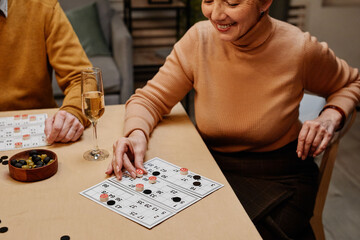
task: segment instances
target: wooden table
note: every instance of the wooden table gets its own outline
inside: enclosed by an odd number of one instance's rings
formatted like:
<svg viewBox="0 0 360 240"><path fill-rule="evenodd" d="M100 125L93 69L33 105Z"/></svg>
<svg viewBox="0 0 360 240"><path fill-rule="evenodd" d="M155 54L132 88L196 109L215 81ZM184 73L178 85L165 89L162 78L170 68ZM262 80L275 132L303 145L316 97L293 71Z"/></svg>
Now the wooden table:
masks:
<svg viewBox="0 0 360 240"><path fill-rule="evenodd" d="M160 240L165 239L227 239L261 239L256 229L249 218L191 122L180 104L177 104L169 116L165 117L152 134L146 156L147 160L157 156L179 166L185 166L192 171L224 184L224 187L213 193L150 230L83 197L78 193L102 181L107 177L104 173L110 160L95 162L90 162L83 159L81 154L92 147L92 129L87 129L81 139L75 143L65 144L55 144L51 146L44 147L57 153L59 160L59 168L57 173L50 178L39 182L25 183L13 180L9 175L7 165L0 165L0 227L9 227L8 233L0 233L0 239L42 240L59 239L64 235L68 235L74 240L148 239ZM106 106L105 113L98 124L99 146L112 152L112 144L122 135L124 110L124 105ZM11 116L24 113L43 113L54 114L58 109L9 112L0 112L0 117ZM11 156L19 150L1 152L0 155Z"/></svg>

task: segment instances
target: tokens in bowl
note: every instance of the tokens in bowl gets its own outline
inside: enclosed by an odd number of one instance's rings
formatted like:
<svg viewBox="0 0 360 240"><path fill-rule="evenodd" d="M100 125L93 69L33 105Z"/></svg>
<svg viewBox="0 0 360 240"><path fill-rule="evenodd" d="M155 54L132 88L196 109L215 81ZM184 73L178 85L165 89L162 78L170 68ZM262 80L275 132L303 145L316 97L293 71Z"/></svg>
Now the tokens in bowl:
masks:
<svg viewBox="0 0 360 240"><path fill-rule="evenodd" d="M20 152L12 156L9 160L9 172L11 177L16 180L26 182L30 182L42 180L48 178L52 176L57 172L58 166L58 162L57 155L53 152L49 150L43 149L37 149L33 150L28 150Z"/></svg>

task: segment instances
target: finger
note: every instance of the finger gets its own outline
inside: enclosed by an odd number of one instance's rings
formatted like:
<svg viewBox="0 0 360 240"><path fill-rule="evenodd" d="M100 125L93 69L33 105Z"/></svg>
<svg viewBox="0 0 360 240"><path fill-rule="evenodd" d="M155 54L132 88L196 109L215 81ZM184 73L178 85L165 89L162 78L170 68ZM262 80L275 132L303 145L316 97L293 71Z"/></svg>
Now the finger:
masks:
<svg viewBox="0 0 360 240"><path fill-rule="evenodd" d="M80 123L79 123L80 125L77 129L72 139L70 140L74 142L75 141L76 141L82 136L84 129L83 125Z"/></svg>
<svg viewBox="0 0 360 240"><path fill-rule="evenodd" d="M108 166L107 170L106 170L105 174L110 175L112 174L113 170L113 165L112 167L113 161L111 161Z"/></svg>
<svg viewBox="0 0 360 240"><path fill-rule="evenodd" d="M74 118L74 120L72 124L71 123L71 127L67 133L66 136L61 139L61 142L65 142L76 141L81 135L84 129L82 125L77 118Z"/></svg>
<svg viewBox="0 0 360 240"><path fill-rule="evenodd" d="M321 128L321 126L319 130L318 130L316 135L310 147L309 154L307 155L312 156L313 156L313 154L319 146L321 143L324 137L325 131L326 131L325 128Z"/></svg>
<svg viewBox="0 0 360 240"><path fill-rule="evenodd" d="M122 168L124 151L126 146L123 143L119 142L120 140L113 145L113 157L112 164L113 170L118 180L121 180L122 174L121 170Z"/></svg>
<svg viewBox="0 0 360 240"><path fill-rule="evenodd" d="M48 118L46 118L45 123L45 125L44 132L47 138L48 138L51 132L53 124L54 116Z"/></svg>
<svg viewBox="0 0 360 240"><path fill-rule="evenodd" d="M111 163L112 164L112 168L113 172L118 180L121 180L122 176L121 169L117 164L116 159L115 161L115 157L113 157L113 159ZM120 171L118 170L120 169Z"/></svg>
<svg viewBox="0 0 360 240"><path fill-rule="evenodd" d="M136 170L134 166L132 164L129 158L125 152L123 159L124 159L123 165L125 169L129 172L132 178L136 178Z"/></svg>
<svg viewBox="0 0 360 240"><path fill-rule="evenodd" d="M134 166L135 164L136 169L141 169L145 172L143 173L146 174L148 173L146 169L145 169L143 165L144 159L144 155L146 154L142 153L138 153L136 154L135 152Z"/></svg>
<svg viewBox="0 0 360 240"><path fill-rule="evenodd" d="M60 111L55 114L53 123L52 128L47 140L50 144L54 142L58 136L62 128L65 118L64 114Z"/></svg>
<svg viewBox="0 0 360 240"><path fill-rule="evenodd" d="M298 157L301 158L302 155L304 151L304 146L307 135L309 131L309 127L308 126L305 122L300 132L298 137L297 152Z"/></svg>
<svg viewBox="0 0 360 240"><path fill-rule="evenodd" d="M113 151L112 168L115 175L118 180L121 180L122 176L122 171L121 173L122 165L122 159L121 155L122 149L117 145L121 146L121 144L117 144L120 142L116 142L113 146Z"/></svg>
<svg viewBox="0 0 360 240"><path fill-rule="evenodd" d="M75 134L76 134L77 130L75 126L72 126L67 133L66 136L63 137L60 141L64 143L71 141Z"/></svg>
<svg viewBox="0 0 360 240"><path fill-rule="evenodd" d="M75 119L71 117L70 118L67 114L62 124L62 127L56 139L54 140L57 142L62 142L64 138L65 138L67 134L71 129L73 125ZM54 124L56 123L56 119L55 118Z"/></svg>
<svg viewBox="0 0 360 240"><path fill-rule="evenodd" d="M310 147L311 147L316 135L316 131L312 129L311 128L307 135L304 146L304 148L302 156L302 160L305 160L307 157L309 153L310 149Z"/></svg>
<svg viewBox="0 0 360 240"><path fill-rule="evenodd" d="M313 154L313 158L314 157L318 155L324 151L328 145L331 139L333 134L327 133L325 133L322 141L317 149Z"/></svg>

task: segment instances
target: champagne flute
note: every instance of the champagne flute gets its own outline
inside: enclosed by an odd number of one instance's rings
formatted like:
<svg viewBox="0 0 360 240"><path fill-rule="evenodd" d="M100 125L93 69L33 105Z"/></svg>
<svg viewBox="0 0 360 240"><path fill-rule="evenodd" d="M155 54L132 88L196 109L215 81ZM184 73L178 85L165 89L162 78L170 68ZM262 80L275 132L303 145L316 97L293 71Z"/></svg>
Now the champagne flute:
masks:
<svg viewBox="0 0 360 240"><path fill-rule="evenodd" d="M84 115L88 118L91 123L93 127L94 149L86 151L83 156L85 160L94 161L98 161L106 159L109 155L108 151L101 149L99 149L97 141L97 124L99 119L103 114L105 110L104 98L104 94L101 69L93 67L91 68L87 68L82 70L81 75L81 86L82 106L82 110Z"/></svg>

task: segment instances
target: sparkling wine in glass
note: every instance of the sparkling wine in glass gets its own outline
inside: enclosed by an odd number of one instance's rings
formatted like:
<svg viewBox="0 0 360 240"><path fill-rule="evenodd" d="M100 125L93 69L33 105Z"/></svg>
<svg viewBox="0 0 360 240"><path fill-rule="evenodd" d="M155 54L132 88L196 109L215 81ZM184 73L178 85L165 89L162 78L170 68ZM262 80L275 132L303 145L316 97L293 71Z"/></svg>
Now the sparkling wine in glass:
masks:
<svg viewBox="0 0 360 240"><path fill-rule="evenodd" d="M98 161L106 159L110 155L107 151L103 149L99 149L97 141L97 124L100 118L104 113L105 109L104 98L104 94L102 78L102 73L100 68L87 68L82 70L81 75L81 86L82 106L82 110L84 115L88 118L91 123L93 127L94 149L86 151L83 156L85 160L94 161Z"/></svg>

